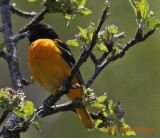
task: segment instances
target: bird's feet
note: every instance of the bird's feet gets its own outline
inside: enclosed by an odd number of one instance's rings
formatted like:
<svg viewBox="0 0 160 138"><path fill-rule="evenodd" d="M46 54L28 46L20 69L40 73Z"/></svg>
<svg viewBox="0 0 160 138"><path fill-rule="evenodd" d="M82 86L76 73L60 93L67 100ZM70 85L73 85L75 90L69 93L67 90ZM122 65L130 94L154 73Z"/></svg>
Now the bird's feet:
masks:
<svg viewBox="0 0 160 138"><path fill-rule="evenodd" d="M62 85L63 86L59 88L59 91L63 91L64 94L68 94L69 92L69 85L67 79L65 79Z"/></svg>
<svg viewBox="0 0 160 138"><path fill-rule="evenodd" d="M50 96L45 100L43 102L43 110L42 108L43 112L43 115L47 116L45 115L51 115L54 111L56 106L53 106L51 103L51 98L54 96L52 95Z"/></svg>

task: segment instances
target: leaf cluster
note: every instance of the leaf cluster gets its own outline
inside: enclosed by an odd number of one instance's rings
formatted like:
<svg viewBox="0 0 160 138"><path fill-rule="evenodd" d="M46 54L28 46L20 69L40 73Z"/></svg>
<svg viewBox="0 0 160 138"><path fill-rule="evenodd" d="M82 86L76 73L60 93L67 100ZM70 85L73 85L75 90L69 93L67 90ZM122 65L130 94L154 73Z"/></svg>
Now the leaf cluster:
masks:
<svg viewBox="0 0 160 138"><path fill-rule="evenodd" d="M109 25L111 26L107 26L105 30L98 33L98 36L96 42L96 50L99 50L104 52L108 52L114 49L115 49L118 53L121 48L121 42L117 40L124 38L125 37L124 32L119 33L118 31L118 27L117 27L114 25ZM76 35L76 39L70 40L69 39L66 43L69 45L76 46L74 47L80 46L84 47L84 48L89 46L92 40L94 32L95 32L96 28L95 24L94 23L90 23L90 25L86 28L88 29L84 29L78 26L78 28L80 32Z"/></svg>
<svg viewBox="0 0 160 138"><path fill-rule="evenodd" d="M147 1L148 0L141 0L140 2L136 0L129 0L131 5L133 8L135 12L137 18L136 22L137 20L137 23L138 27L142 29L143 30L145 30L147 28L154 28L152 27L156 28L160 26L159 20L153 16L154 14L153 12L149 10L149 5Z"/></svg>
<svg viewBox="0 0 160 138"><path fill-rule="evenodd" d="M34 113L34 104L30 101L25 101L25 96L23 92L16 91L11 88L10 88L6 87L8 88L2 89L4 88L0 89L0 108L4 110L10 110L8 111L13 112L20 117L24 119L25 122L30 122L32 118L32 116Z"/></svg>
<svg viewBox="0 0 160 138"><path fill-rule="evenodd" d="M68 26L72 19L73 19L77 16L75 15L87 15L92 14L92 11L85 7L86 1L87 0L28 0L29 2L37 4L45 4L48 8L50 13L62 13L65 17L65 18L69 20L68 24Z"/></svg>
<svg viewBox="0 0 160 138"><path fill-rule="evenodd" d="M118 132L123 136L127 135L127 136L131 135L135 135L137 134L133 131L135 130L130 129L129 125L125 124L124 118L125 112L123 108L121 108L120 103L120 102L114 104L112 100L109 100L107 96L107 92L106 92L101 96L97 96L93 90L93 89L88 88L87 90L84 86L80 86L81 90L83 91L84 97L84 102L92 107L94 108L92 109L98 109L98 113L101 119L98 119L95 123L95 125L96 129L100 130L100 131L108 133L110 135L117 135L117 131ZM123 130L125 131L122 131Z"/></svg>

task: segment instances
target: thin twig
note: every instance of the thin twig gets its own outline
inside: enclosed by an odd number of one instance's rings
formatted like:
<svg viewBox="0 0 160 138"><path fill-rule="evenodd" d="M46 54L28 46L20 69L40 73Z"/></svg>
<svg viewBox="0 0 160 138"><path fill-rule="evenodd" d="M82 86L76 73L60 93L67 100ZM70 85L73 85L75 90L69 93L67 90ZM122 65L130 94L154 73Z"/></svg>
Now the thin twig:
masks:
<svg viewBox="0 0 160 138"><path fill-rule="evenodd" d="M14 3L11 4L11 9L12 13L15 13L20 16L27 18L31 17L35 17L37 14L37 13L33 11L34 12L26 12L19 9L15 7L17 5Z"/></svg>
<svg viewBox="0 0 160 138"><path fill-rule="evenodd" d="M10 111L9 110L5 110L2 115L0 119L0 126L2 124L5 119L6 119L8 114L9 114Z"/></svg>
<svg viewBox="0 0 160 138"><path fill-rule="evenodd" d="M4 52L4 51L1 47L0 50L0 57L3 57L8 63L9 58L8 54Z"/></svg>
<svg viewBox="0 0 160 138"><path fill-rule="evenodd" d="M24 78L22 78L22 84L26 86L30 85L32 83Z"/></svg>
<svg viewBox="0 0 160 138"><path fill-rule="evenodd" d="M96 57L92 51L90 54L90 57L95 65L95 67L98 63L98 59L97 61Z"/></svg>
<svg viewBox="0 0 160 138"><path fill-rule="evenodd" d="M107 51L109 52L106 52L102 55L98 61L99 66L100 65L110 53L112 51Z"/></svg>
<svg viewBox="0 0 160 138"><path fill-rule="evenodd" d="M40 21L44 19L44 16L47 12L48 14L48 9L46 6L35 18L24 27L17 33L19 34L29 30L30 28L31 27L35 24L39 23Z"/></svg>

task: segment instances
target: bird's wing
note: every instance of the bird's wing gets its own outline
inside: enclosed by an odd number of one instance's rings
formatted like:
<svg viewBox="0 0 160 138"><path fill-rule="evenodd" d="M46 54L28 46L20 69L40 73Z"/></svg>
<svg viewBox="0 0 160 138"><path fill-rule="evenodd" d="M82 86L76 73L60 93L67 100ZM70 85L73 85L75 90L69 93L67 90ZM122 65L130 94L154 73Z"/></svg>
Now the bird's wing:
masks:
<svg viewBox="0 0 160 138"><path fill-rule="evenodd" d="M71 69L72 69L74 65L76 62L70 50L66 44L61 41L57 40L58 46L58 48L62 51L62 55L63 59L67 62ZM77 78L80 84L83 85L84 83L84 82L81 75L80 71L78 70L75 75Z"/></svg>

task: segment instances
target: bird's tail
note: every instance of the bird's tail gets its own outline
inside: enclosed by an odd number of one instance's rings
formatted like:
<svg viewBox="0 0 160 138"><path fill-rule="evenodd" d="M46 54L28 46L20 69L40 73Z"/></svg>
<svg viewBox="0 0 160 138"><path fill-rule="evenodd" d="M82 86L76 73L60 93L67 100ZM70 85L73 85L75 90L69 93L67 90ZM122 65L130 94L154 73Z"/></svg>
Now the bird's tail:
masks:
<svg viewBox="0 0 160 138"><path fill-rule="evenodd" d="M89 130L93 130L94 128L94 124L93 120L90 115L86 107L82 107L80 108L76 108L77 114L78 112L79 117L81 120L85 128ZM80 89L71 89L69 93L66 95L74 102L76 98L78 98L82 99L82 94Z"/></svg>
<svg viewBox="0 0 160 138"><path fill-rule="evenodd" d="M76 108L77 114L78 112L79 117L81 120L85 128L89 130L93 130L94 129L94 125L93 120L90 115L86 107L81 107L83 108Z"/></svg>

